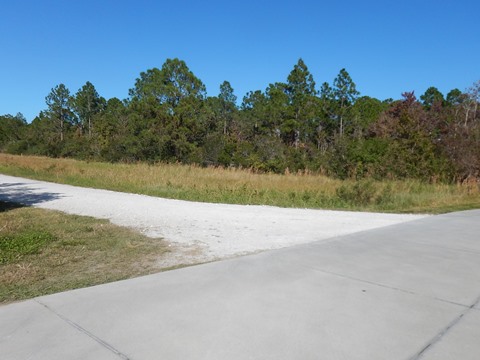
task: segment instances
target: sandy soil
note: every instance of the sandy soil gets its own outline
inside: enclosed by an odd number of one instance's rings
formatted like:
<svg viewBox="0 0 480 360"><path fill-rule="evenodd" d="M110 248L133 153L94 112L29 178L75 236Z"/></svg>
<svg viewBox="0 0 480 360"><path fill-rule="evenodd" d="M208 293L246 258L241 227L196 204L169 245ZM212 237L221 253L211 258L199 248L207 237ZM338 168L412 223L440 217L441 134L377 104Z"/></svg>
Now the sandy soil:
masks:
<svg viewBox="0 0 480 360"><path fill-rule="evenodd" d="M68 213L108 219L115 224L132 228L150 237L160 237L169 242L172 249L172 256L164 265L170 265L200 262L213 260L316 241L326 240L338 236L413 220L425 217L425 215L406 215L299 209L290 209L265 206L249 206L202 203L165 199L147 196L50 183L2 175L0 173L0 200L6 200L48 209L59 210Z"/></svg>

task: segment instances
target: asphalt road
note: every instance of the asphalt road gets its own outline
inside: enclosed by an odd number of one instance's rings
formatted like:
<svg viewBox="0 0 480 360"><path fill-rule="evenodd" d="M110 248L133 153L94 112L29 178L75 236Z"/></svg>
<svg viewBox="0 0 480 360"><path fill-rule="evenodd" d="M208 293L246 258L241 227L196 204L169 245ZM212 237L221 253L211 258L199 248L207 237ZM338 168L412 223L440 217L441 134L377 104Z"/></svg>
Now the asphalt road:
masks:
<svg viewBox="0 0 480 360"><path fill-rule="evenodd" d="M35 359L129 359L133 360L162 359L236 359L415 360L480 359L480 210L430 217L310 243L109 284L52 295L0 307L0 357L4 360Z"/></svg>

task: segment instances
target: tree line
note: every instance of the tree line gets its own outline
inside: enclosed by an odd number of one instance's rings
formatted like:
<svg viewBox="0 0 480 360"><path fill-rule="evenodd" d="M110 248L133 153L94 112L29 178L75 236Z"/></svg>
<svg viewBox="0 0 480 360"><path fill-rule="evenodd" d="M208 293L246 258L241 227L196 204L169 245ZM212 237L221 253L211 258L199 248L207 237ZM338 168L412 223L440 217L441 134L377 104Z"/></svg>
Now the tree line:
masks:
<svg viewBox="0 0 480 360"><path fill-rule="evenodd" d="M125 101L117 98L106 99L99 95L92 83L88 82L73 95L64 84L56 85L45 98L46 108L29 124L21 114L0 116L0 150L10 153L44 155L52 157L66 157L113 162L177 162L207 166L241 167L276 173L306 171L318 172L341 178L362 178L391 179L416 178L428 181L457 181L480 176L480 125L478 107L480 99L480 80L464 91L453 89L445 97L436 87L431 87L418 99L413 92L405 92L399 100L381 100L367 96L361 96L348 72L342 68L331 84L326 81L318 87L303 60L299 59L284 82L271 83L266 89L247 92L240 105L229 81L221 83L219 96L207 96L205 85L190 70L183 60L167 59L161 68L153 68L141 73Z"/></svg>

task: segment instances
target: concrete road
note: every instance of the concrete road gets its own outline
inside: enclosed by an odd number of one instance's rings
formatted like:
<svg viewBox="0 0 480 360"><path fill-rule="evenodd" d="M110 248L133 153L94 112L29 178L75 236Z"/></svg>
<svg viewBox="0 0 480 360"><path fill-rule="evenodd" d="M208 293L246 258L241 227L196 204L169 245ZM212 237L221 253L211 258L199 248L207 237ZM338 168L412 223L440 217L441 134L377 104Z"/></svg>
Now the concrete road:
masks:
<svg viewBox="0 0 480 360"><path fill-rule="evenodd" d="M140 278L48 296L0 307L0 358L4 360L35 359L129 359L136 360L159 359L243 359L414 360L480 359L480 210L436 216L312 243L158 274Z"/></svg>

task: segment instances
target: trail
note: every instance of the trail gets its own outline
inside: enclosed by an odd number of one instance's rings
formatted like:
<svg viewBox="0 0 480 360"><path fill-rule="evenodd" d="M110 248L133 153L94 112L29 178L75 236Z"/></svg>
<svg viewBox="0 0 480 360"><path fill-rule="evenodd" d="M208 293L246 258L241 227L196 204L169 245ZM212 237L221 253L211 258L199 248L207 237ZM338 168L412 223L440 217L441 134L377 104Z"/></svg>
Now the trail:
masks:
<svg viewBox="0 0 480 360"><path fill-rule="evenodd" d="M66 213L90 216L109 220L115 224L132 228L150 237L161 237L180 249L185 262L207 261L317 241L348 234L387 226L425 217L425 215L406 215L283 208L268 206L254 206L215 204L174 200L140 195L51 183L3 175L0 175L0 200L10 201L47 209L59 210Z"/></svg>

